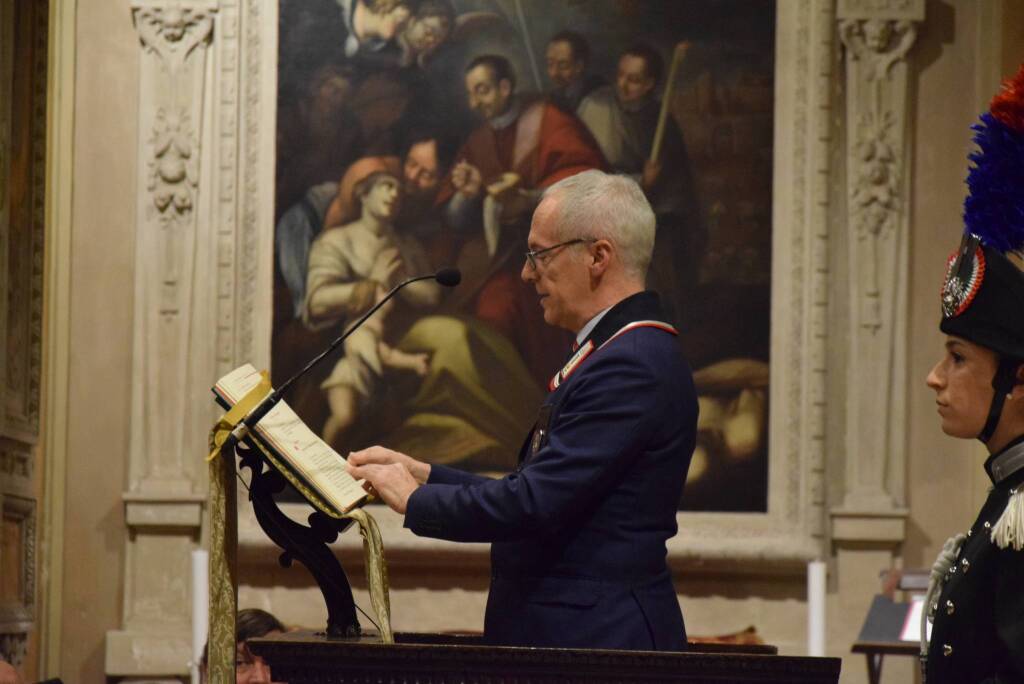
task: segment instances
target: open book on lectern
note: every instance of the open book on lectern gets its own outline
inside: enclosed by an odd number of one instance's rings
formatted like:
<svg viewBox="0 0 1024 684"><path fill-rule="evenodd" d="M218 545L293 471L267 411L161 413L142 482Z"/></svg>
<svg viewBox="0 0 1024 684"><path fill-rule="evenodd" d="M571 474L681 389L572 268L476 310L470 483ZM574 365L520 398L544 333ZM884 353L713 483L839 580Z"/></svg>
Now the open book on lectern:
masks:
<svg viewBox="0 0 1024 684"><path fill-rule="evenodd" d="M335 518L365 503L368 496L359 483L346 471L346 460L310 429L283 399L257 423L251 433L272 465L316 508ZM219 379L212 389L219 404L227 410L233 406L260 382L262 375L250 364L245 364Z"/></svg>

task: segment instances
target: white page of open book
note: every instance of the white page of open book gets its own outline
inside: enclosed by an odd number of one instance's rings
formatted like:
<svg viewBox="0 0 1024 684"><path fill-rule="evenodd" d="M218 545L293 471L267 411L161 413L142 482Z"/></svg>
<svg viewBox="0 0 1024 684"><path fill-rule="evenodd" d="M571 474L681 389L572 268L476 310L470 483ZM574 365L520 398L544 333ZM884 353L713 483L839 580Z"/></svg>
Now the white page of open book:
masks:
<svg viewBox="0 0 1024 684"><path fill-rule="evenodd" d="M311 483L326 500L342 512L349 510L367 495L358 482L350 476L345 468L346 461L307 426L283 399L257 425L255 430L264 441L283 457ZM258 384L261 378L260 373L250 364L245 364L222 378L215 386L232 404L236 403Z"/></svg>
<svg viewBox="0 0 1024 684"><path fill-rule="evenodd" d="M921 621L924 609L925 596L920 594L911 596L911 601L900 637L900 641L917 642L920 640L920 631ZM932 624L930 621L927 626L927 639L931 639Z"/></svg>

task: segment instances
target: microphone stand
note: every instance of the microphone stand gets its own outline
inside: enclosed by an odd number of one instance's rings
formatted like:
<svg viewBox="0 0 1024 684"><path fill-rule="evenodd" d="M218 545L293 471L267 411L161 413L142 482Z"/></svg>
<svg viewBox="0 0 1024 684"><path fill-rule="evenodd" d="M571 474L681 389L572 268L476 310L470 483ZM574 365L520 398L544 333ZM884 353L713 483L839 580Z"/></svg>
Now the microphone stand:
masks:
<svg viewBox="0 0 1024 684"><path fill-rule="evenodd" d="M242 419L225 442L224 449L231 452L237 442L245 437L267 413L279 403L285 392L295 381L321 362L327 356L336 349L358 328L401 289L412 283L425 280L439 280L439 276L449 275L450 271L446 269L437 273L409 278L395 286L341 335L329 344L330 345L280 386L274 390Z"/></svg>
<svg viewBox="0 0 1024 684"><path fill-rule="evenodd" d="M326 634L334 638L355 638L362 633L355 611L356 607L347 577L337 558L328 546L352 523L351 519L337 520L316 510L307 518L308 526L296 522L281 511L273 497L285 487L285 478L273 468L265 470L259 449L250 444L248 449L238 450L242 467L251 469L249 495L258 523L270 539L282 549L277 562L283 567L289 567L296 559L304 565L316 581L324 597L328 615ZM323 360L402 288L417 281L435 279L442 285L451 287L458 284L461 275L454 269L442 269L439 273L409 278L395 286L330 345L278 388L274 390L239 422L221 448L222 457L234 459L239 441L246 439L252 429L275 406L293 383Z"/></svg>

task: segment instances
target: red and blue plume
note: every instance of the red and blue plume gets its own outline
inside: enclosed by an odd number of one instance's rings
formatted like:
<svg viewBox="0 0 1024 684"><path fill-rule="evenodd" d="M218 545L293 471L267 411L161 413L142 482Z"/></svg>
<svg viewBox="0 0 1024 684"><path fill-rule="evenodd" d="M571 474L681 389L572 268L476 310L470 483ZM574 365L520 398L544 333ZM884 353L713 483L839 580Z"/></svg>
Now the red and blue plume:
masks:
<svg viewBox="0 0 1024 684"><path fill-rule="evenodd" d="M987 245L1001 252L1024 252L1024 63L1014 78L1004 83L1001 91L992 101L989 112L982 114L980 122L972 127L978 150L969 155L972 164L967 179L969 193L964 206L965 232L976 235Z"/></svg>

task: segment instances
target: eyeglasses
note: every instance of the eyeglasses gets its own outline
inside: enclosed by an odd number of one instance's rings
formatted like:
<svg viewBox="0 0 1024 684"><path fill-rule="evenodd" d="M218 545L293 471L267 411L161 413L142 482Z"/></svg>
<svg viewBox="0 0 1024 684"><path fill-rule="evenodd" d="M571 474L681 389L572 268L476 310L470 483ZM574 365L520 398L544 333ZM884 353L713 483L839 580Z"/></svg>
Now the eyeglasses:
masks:
<svg viewBox="0 0 1024 684"><path fill-rule="evenodd" d="M583 238L578 238L556 244L542 249L526 251L525 256L532 270L536 271L539 267L547 264L554 255L549 254L554 250L564 247L582 243L591 243L597 241L593 239Z"/></svg>

